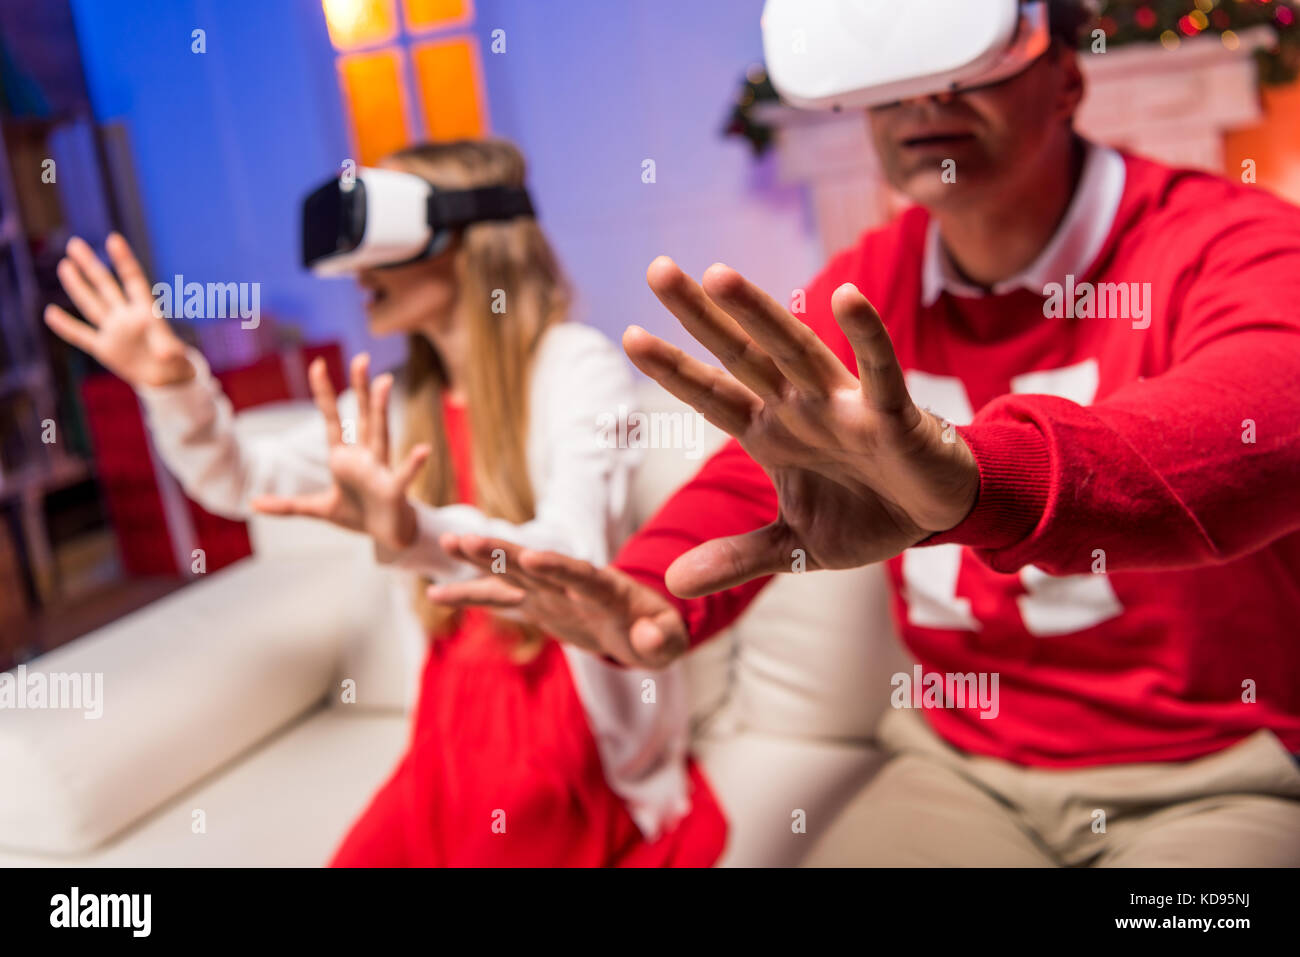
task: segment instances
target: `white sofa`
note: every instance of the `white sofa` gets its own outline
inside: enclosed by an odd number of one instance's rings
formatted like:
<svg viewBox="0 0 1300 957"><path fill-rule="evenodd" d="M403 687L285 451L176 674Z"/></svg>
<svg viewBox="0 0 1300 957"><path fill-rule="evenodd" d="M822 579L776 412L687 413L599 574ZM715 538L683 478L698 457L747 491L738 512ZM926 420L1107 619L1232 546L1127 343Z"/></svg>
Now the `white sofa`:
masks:
<svg viewBox="0 0 1300 957"><path fill-rule="evenodd" d="M0 710L0 866L313 866L322 864L403 751L420 656L418 628L404 603L393 599L389 573L373 563L367 540L303 520L253 519L254 555L27 665L29 671L103 674L104 714L98 721L71 710ZM765 590L737 624L689 656L696 750L730 820L725 865L795 865L880 761L869 739L888 698L890 676L911 666L894 639L883 572L873 569L783 577ZM635 482L634 506L641 521L702 463L679 449L651 450ZM248 434L272 432L316 411L305 403L285 403L241 415L238 427ZM648 384L638 403L647 411L681 410L671 398ZM355 703L343 703L345 680L355 689ZM709 430L710 449L722 438Z"/></svg>

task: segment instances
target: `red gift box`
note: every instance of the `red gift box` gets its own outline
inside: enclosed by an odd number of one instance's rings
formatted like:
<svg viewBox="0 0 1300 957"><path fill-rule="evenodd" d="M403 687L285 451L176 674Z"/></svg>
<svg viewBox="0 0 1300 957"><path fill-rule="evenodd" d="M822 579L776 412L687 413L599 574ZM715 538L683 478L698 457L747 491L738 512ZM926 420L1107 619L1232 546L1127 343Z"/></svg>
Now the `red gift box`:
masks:
<svg viewBox="0 0 1300 957"><path fill-rule="evenodd" d="M86 378L81 390L99 483L118 542L124 571L131 576L192 575L192 549L203 549L206 572L216 571L252 553L246 523L213 515L185 495L156 454L147 433L140 404L131 386L115 376L103 374ZM317 356L324 356L335 391L343 390L345 375L339 343L327 343L265 356L249 364L213 372L236 411L274 402L306 397L306 368Z"/></svg>

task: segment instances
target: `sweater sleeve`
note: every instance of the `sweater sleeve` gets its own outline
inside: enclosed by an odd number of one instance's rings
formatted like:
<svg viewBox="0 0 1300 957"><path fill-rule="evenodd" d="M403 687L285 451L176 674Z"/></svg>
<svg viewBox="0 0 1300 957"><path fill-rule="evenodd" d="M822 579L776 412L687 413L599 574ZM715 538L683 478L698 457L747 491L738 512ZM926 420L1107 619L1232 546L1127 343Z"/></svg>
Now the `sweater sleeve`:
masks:
<svg viewBox="0 0 1300 957"><path fill-rule="evenodd" d="M530 432L539 431L538 441L530 441L530 473L536 496L535 518L521 524L490 516L473 505L461 504L438 507L415 503L418 533L414 544L399 553L377 548L377 559L445 582L481 574L475 566L453 560L442 550L438 540L444 533L468 534L505 539L531 549L559 551L603 566L622 538L631 471L641 456L638 449L619 448L600 430L600 422L623 414L633 403L631 376L620 353L600 332L576 323L563 323L549 331L537 358L530 395Z"/></svg>
<svg viewBox="0 0 1300 957"><path fill-rule="evenodd" d="M766 525L777 517L777 497L768 477L733 438L711 457L693 478L672 495L659 511L625 544L613 565L664 596L676 607L685 622L692 644L696 644L719 632L735 620L770 579L761 578L733 588L695 599L683 599L669 593L664 582L665 572L675 559L695 546L715 538L744 533Z"/></svg>
<svg viewBox="0 0 1300 957"><path fill-rule="evenodd" d="M154 444L165 464L190 497L215 514L238 520L248 517L250 500L260 495L291 496L329 488L328 447L323 419L317 415L283 434L244 439L236 431L234 410L202 355L192 348L187 353L196 374L184 383L159 387L137 387ZM355 399L350 390L339 397L340 414L346 418L355 416Z"/></svg>
<svg viewBox="0 0 1300 957"><path fill-rule="evenodd" d="M1300 236L1295 228L1266 223L1267 229L1234 230L1207 249L1172 317L1169 366L1162 374L1128 383L1089 408L1045 395L1006 395L986 405L960 433L974 451L982 482L976 506L961 524L924 544L952 542L971 546L978 557L997 571L1010 572L1031 563L1055 575L1088 572L1101 551L1108 570L1176 569L1226 562L1300 528L1300 498L1294 494L1300 471Z"/></svg>

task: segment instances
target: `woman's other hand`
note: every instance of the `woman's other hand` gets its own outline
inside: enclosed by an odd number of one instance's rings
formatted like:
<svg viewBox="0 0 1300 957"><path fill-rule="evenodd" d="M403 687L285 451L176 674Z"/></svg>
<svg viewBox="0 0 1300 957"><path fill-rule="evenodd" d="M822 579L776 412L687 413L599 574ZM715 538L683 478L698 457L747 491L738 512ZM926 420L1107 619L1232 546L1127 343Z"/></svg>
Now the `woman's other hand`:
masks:
<svg viewBox="0 0 1300 957"><path fill-rule="evenodd" d="M406 491L431 451L428 445L416 446L398 467L390 466L388 404L393 382L391 374L380 375L372 384L369 379L369 356L363 353L352 360L350 372L358 409L355 442L344 442L345 430L339 416L336 398L323 359L315 359L309 370L309 380L315 401L325 420L329 450L328 462L333 481L328 490L297 496L262 496L250 502L254 510L265 514L306 516L325 520L347 529L367 533L377 544L396 552L413 545L417 532L416 514Z"/></svg>

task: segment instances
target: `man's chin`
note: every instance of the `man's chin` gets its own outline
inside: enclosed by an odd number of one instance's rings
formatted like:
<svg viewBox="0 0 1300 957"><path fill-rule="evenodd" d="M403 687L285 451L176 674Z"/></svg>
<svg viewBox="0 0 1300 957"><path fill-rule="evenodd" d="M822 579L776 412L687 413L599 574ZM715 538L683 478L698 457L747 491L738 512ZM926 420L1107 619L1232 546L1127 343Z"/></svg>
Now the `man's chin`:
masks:
<svg viewBox="0 0 1300 957"><path fill-rule="evenodd" d="M901 177L894 187L910 200L928 209L955 208L970 204L980 189L972 176L963 181L960 170L946 171L937 164L917 169Z"/></svg>

